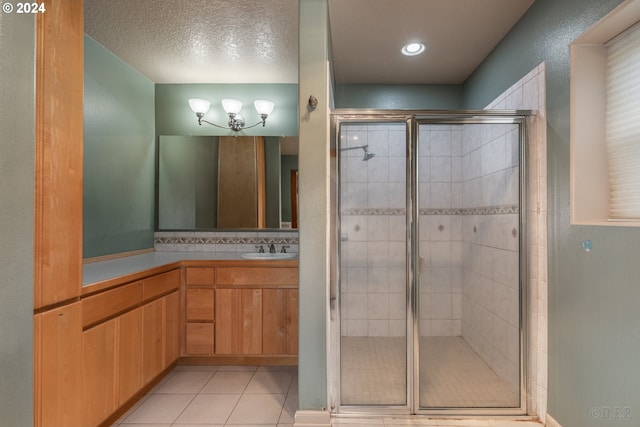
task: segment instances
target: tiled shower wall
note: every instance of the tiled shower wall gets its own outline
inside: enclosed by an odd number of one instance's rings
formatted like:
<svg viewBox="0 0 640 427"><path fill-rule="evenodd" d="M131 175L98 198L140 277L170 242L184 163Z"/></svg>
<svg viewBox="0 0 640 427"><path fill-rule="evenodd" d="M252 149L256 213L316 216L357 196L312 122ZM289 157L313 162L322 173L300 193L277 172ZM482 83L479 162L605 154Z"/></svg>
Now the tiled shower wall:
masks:
<svg viewBox="0 0 640 427"><path fill-rule="evenodd" d="M367 145L370 152L376 156L368 161L363 161L363 149L342 151L340 157L341 213L341 327L343 336L404 336L406 329L406 298L405 294L406 234L405 218L406 202L406 133L404 125L347 125L342 132L341 148Z"/></svg>
<svg viewBox="0 0 640 427"><path fill-rule="evenodd" d="M519 211L519 134L517 125L508 124L474 125L470 124L463 127L463 203L465 207L462 230L463 249L462 254L463 275L462 298L462 336L481 357L500 377L517 386L519 378Z"/></svg>
<svg viewBox="0 0 640 427"><path fill-rule="evenodd" d="M509 349L518 348L517 332L514 344L508 347L503 340L514 335L505 325L513 325L513 310L507 311L506 307L515 307L515 331L518 323L517 265L518 219L517 211L518 181L517 130L514 125L422 125L419 132L418 169L420 212L420 252L423 272L420 277L420 336L463 336L463 319L467 322L467 333L489 359L499 361L492 352L498 348L505 359ZM375 157L365 163L362 149L341 152L342 273L342 334L349 336L400 336L405 334L405 249L406 137L404 126L382 125L358 126L348 124L343 132L342 148L368 144ZM477 240L487 232L493 236L508 235L509 241ZM464 225L474 223L481 229L478 233L463 235ZM491 259L485 272L487 256L504 256L493 267ZM502 297L499 307L492 296L497 293ZM516 275L515 285L507 279L514 271ZM465 277L474 284L463 286ZM501 330L500 334L494 333L494 325ZM470 268L472 258L476 271ZM493 270L499 282L493 281ZM463 307L469 308L465 318ZM466 301L462 294L466 288Z"/></svg>
<svg viewBox="0 0 640 427"><path fill-rule="evenodd" d="M463 186L462 127L446 125L421 125L418 134L419 229L419 246L422 268L419 297L420 336L460 336L462 332L462 214L463 203L462 192Z"/></svg>
<svg viewBox="0 0 640 427"><path fill-rule="evenodd" d="M544 423L547 407L547 362L547 333L548 329L547 312L548 295L547 264L547 143L545 63L541 63L486 107L488 109L520 109L531 110L534 114L528 120L527 154L528 170L526 210L527 208L527 320L527 344L528 349L527 382L527 407L530 414L537 415Z"/></svg>

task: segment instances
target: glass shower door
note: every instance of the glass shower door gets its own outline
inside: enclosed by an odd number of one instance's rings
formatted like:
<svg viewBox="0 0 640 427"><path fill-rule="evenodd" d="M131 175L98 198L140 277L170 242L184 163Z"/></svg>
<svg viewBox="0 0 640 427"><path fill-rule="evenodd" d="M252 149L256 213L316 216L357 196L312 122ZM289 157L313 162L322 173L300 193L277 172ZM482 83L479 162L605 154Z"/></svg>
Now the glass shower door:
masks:
<svg viewBox="0 0 640 427"><path fill-rule="evenodd" d="M420 124L418 128L417 155L417 192L419 203L419 251L421 268L417 297L419 301L418 398L419 409L484 408L520 408L520 321L519 264L520 239L519 220L520 159L519 150L520 140L519 125L512 123L450 123L446 124Z"/></svg>
<svg viewBox="0 0 640 427"><path fill-rule="evenodd" d="M407 246L406 217L407 191L407 134L405 122L341 123L338 145L339 180L340 278L340 386L341 406L407 406L407 265L406 258Z"/></svg>
<svg viewBox="0 0 640 427"><path fill-rule="evenodd" d="M488 112L460 113L448 117L440 111L431 115L338 115L336 119L337 187L336 288L332 288L331 348L336 348L335 399L330 402L341 413L483 415L525 414L525 409L523 308L526 271L525 254L523 176L524 116Z"/></svg>

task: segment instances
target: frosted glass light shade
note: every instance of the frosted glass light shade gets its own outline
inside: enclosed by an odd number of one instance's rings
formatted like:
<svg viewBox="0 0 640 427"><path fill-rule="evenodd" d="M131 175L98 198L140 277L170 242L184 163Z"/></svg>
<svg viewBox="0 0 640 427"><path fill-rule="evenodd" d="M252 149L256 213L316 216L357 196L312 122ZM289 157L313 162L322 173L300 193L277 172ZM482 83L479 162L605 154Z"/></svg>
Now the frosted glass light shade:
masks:
<svg viewBox="0 0 640 427"><path fill-rule="evenodd" d="M237 114L239 113L242 107L242 102L239 101L234 99L222 99L221 104L222 102L222 106L226 113L230 113Z"/></svg>
<svg viewBox="0 0 640 427"><path fill-rule="evenodd" d="M257 100L253 102L257 112L262 115L262 114L269 115L273 110L275 105L273 102L266 100Z"/></svg>
<svg viewBox="0 0 640 427"><path fill-rule="evenodd" d="M210 102L206 100L202 99L189 99L189 105L193 112L197 114L197 113L201 113L204 114L209 110L210 106Z"/></svg>

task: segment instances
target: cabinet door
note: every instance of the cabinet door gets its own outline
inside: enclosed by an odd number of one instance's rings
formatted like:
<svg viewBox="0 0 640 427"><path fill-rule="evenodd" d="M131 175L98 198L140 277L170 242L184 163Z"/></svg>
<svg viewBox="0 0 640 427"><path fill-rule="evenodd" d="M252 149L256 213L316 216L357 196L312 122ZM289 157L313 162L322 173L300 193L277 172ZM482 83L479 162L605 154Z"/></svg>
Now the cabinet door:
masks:
<svg viewBox="0 0 640 427"><path fill-rule="evenodd" d="M118 356L118 386L117 401L118 407L123 404L142 388L143 384L143 333L142 308L138 308L118 317L118 341L119 345Z"/></svg>
<svg viewBox="0 0 640 427"><path fill-rule="evenodd" d="M196 267L187 267L185 274L185 279L186 285L201 285L212 286L214 283L214 269L206 267L202 268Z"/></svg>
<svg viewBox="0 0 640 427"><path fill-rule="evenodd" d="M83 2L75 0L53 0L45 2L47 12L37 14L36 25L37 37L36 57L35 142L35 196L34 293L34 307L38 308L68 300L80 295L82 282L83 158L83 39ZM70 425L64 423L50 425Z"/></svg>
<svg viewBox="0 0 640 427"><path fill-rule="evenodd" d="M212 355L214 351L214 327L213 323L187 323L186 328L186 351L188 355L207 356Z"/></svg>
<svg viewBox="0 0 640 427"><path fill-rule="evenodd" d="M215 300L215 354L261 354L262 350L262 289L217 289Z"/></svg>
<svg viewBox="0 0 640 427"><path fill-rule="evenodd" d="M180 355L180 295L179 291L176 291L163 298L164 302L165 336L165 345L164 364L163 368L167 367L176 361Z"/></svg>
<svg viewBox="0 0 640 427"><path fill-rule="evenodd" d="M164 313L164 303L163 299L158 299L143 306L143 383L146 384L152 380L163 370L164 360L164 348L163 329L164 321L163 317Z"/></svg>
<svg viewBox="0 0 640 427"><path fill-rule="evenodd" d="M298 351L298 289L263 289L263 354L296 355Z"/></svg>
<svg viewBox="0 0 640 427"><path fill-rule="evenodd" d="M83 334L83 391L82 396L83 418L83 425L89 427L96 426L113 412L116 408L116 394L115 390L116 374L116 318L87 330Z"/></svg>
<svg viewBox="0 0 640 427"><path fill-rule="evenodd" d="M81 303L77 302L60 308L36 315L34 319L35 340L34 345L35 371L35 423L36 427L61 426L73 426L82 425L82 312Z"/></svg>
<svg viewBox="0 0 640 427"><path fill-rule="evenodd" d="M186 291L186 317L187 321L214 321L214 289L198 288L188 288Z"/></svg>

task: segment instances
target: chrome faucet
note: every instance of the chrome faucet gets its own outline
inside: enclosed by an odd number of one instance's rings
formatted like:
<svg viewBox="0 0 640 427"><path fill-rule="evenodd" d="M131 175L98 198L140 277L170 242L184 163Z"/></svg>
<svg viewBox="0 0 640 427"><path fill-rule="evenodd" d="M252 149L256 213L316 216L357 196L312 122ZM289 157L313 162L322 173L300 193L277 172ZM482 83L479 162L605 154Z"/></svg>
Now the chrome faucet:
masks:
<svg viewBox="0 0 640 427"><path fill-rule="evenodd" d="M268 245L269 249L269 253L276 253L276 249L274 244L272 243Z"/></svg>
<svg viewBox="0 0 640 427"><path fill-rule="evenodd" d="M263 245L256 245L255 248L258 249L258 253L264 253L265 251Z"/></svg>
<svg viewBox="0 0 640 427"><path fill-rule="evenodd" d="M289 248L289 245L282 245L281 250L280 252L282 253L286 253L286 248Z"/></svg>

